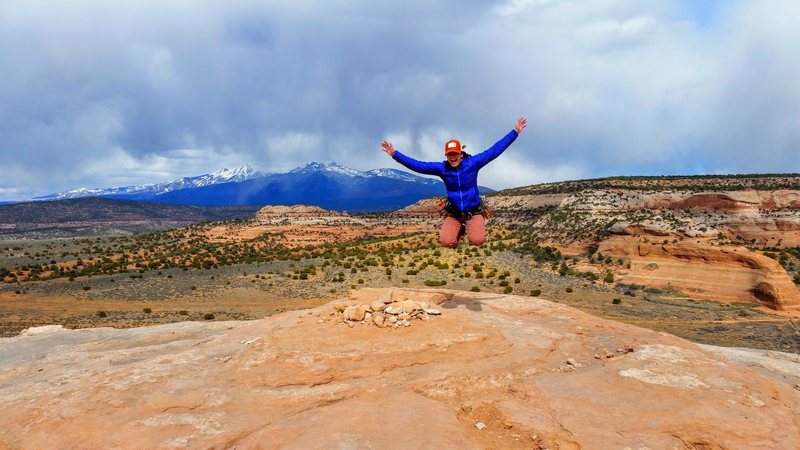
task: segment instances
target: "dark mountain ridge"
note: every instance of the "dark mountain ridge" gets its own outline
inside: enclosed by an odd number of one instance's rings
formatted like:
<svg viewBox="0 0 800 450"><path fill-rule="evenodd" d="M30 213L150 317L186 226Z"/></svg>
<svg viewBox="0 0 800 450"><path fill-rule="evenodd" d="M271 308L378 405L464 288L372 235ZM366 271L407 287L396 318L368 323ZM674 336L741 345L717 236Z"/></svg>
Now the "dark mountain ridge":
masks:
<svg viewBox="0 0 800 450"><path fill-rule="evenodd" d="M245 206L201 207L104 198L98 197L83 198L52 201L34 201L0 205L0 236L15 237L50 237L103 234L109 232L138 232L159 230L189 225L200 222L232 219L252 216L261 207L257 205Z"/></svg>

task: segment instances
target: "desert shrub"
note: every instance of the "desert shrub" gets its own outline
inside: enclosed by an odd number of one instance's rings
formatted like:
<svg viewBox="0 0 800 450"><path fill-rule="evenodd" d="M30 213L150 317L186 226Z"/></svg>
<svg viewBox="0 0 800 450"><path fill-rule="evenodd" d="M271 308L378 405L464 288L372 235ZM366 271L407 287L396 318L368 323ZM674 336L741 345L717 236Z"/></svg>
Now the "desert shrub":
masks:
<svg viewBox="0 0 800 450"><path fill-rule="evenodd" d="M364 284L364 280L362 279L358 279L357 282L359 284Z"/></svg>
<svg viewBox="0 0 800 450"><path fill-rule="evenodd" d="M143 308L143 312L148 314L152 312L152 309L147 307L145 308Z"/></svg>
<svg viewBox="0 0 800 450"><path fill-rule="evenodd" d="M519 278L515 278L514 281L515 284L517 284L521 283L521 279Z"/></svg>
<svg viewBox="0 0 800 450"><path fill-rule="evenodd" d="M444 280L427 280L423 283L427 286L441 286L446 285L446 281Z"/></svg>
<svg viewBox="0 0 800 450"><path fill-rule="evenodd" d="M194 285L190 287L190 290L197 290L197 286L194 286Z"/></svg>
<svg viewBox="0 0 800 450"><path fill-rule="evenodd" d="M536 297L537 297L542 294L540 289L533 289L535 290L531 290L530 295Z"/></svg>
<svg viewBox="0 0 800 450"><path fill-rule="evenodd" d="M506 286L503 291L506 294L511 293L513 290L514 289L510 286Z"/></svg>
<svg viewBox="0 0 800 450"><path fill-rule="evenodd" d="M203 315L203 319L206 320L213 320L215 317L216 316L212 313L206 313Z"/></svg>
<svg viewBox="0 0 800 450"><path fill-rule="evenodd" d="M89 286L83 286L82 290L83 289L85 291L87 291L91 289L91 287Z"/></svg>
<svg viewBox="0 0 800 450"><path fill-rule="evenodd" d="M107 313L104 311L97 311L96 314L97 317L103 318L107 317Z"/></svg>
<svg viewBox="0 0 800 450"><path fill-rule="evenodd" d="M480 290L479 286L472 286L470 289L470 291L475 292L480 292Z"/></svg>
<svg viewBox="0 0 800 450"><path fill-rule="evenodd" d="M612 304L616 305L621 304L622 300L618 298L614 298L612 301Z"/></svg>
<svg viewBox="0 0 800 450"><path fill-rule="evenodd" d="M573 288L569 287L568 286L565 290L565 292L570 293L574 292L573 291Z"/></svg>
<svg viewBox="0 0 800 450"><path fill-rule="evenodd" d="M611 283L614 281L614 277L612 272L608 270L603 280L606 283Z"/></svg>
<svg viewBox="0 0 800 450"><path fill-rule="evenodd" d="M179 315L184 315L182 316L188 315L188 311L184 310L179 310Z"/></svg>

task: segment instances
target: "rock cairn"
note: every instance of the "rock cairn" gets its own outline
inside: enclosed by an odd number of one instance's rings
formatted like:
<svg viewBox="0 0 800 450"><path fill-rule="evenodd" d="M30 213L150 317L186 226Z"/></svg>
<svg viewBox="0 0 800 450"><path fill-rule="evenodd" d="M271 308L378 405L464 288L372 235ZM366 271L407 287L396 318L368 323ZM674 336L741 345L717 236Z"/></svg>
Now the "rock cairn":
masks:
<svg viewBox="0 0 800 450"><path fill-rule="evenodd" d="M336 322L353 327L358 324L383 328L395 328L411 326L414 320L429 321L435 317L441 315L441 310L433 307L427 302L408 299L403 296L395 296L392 291L383 294L368 304L357 301L347 301L334 304Z"/></svg>

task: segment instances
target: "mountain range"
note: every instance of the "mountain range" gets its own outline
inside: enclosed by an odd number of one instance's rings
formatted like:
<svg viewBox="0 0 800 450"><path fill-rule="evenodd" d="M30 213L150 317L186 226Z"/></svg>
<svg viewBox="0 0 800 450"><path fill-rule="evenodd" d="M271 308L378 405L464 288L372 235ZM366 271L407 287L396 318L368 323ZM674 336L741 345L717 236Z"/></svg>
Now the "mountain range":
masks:
<svg viewBox="0 0 800 450"><path fill-rule="evenodd" d="M222 169L209 174L181 178L174 181L154 184L96 189L82 188L35 198L35 200L58 200L91 197L158 202L179 205L206 206L275 205L307 204L333 210L345 210L354 212L395 210L414 203L420 199L446 193L440 180L422 177L399 170L386 168L363 171L353 169L334 163L321 163L313 162L285 173L266 173L254 170L251 166L244 164L232 170ZM481 192L488 193L494 191L481 186Z"/></svg>

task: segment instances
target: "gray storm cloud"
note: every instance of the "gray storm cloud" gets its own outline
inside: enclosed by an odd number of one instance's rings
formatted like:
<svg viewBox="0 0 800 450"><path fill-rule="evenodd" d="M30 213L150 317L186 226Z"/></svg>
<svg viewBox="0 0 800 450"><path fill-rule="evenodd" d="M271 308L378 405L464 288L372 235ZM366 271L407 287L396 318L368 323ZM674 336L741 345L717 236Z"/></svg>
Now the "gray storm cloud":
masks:
<svg viewBox="0 0 800 450"><path fill-rule="evenodd" d="M701 13L690 0L670 2L623 0L522 0L495 2L408 2L382 5L377 2L136 1L18 2L0 0L0 157L0 200L17 199L83 186L100 187L168 180L247 162L262 170L285 170L308 162L333 160L360 169L396 166L378 148L379 139L388 137L407 153L422 159L439 159L443 141L458 136L476 150L490 145L510 129L517 116L527 115L530 127L511 149L482 173L481 184L501 188L556 179L616 175L716 172L797 172L800 149L800 60L800 5L795 1L717 2Z"/></svg>

